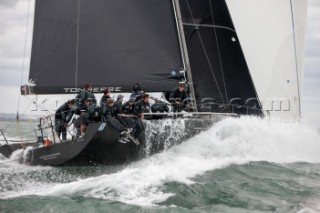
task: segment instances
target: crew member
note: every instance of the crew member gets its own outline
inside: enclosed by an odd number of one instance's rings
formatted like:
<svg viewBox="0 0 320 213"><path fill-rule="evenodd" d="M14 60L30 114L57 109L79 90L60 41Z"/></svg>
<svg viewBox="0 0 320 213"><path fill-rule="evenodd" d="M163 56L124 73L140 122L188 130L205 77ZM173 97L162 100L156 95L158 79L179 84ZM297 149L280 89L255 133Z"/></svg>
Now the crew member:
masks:
<svg viewBox="0 0 320 213"><path fill-rule="evenodd" d="M104 105L105 103L106 105L107 100L112 97L110 97L111 95L111 93L109 89L105 89L104 92L103 96L101 98L100 102L100 106Z"/></svg>
<svg viewBox="0 0 320 213"><path fill-rule="evenodd" d="M73 103L72 100L69 100L66 102L58 108L55 114L55 129L58 136L60 138L61 133L62 135L62 141L66 141L67 134L66 130L67 124L71 119L72 115L71 111L71 107Z"/></svg>
<svg viewBox="0 0 320 213"><path fill-rule="evenodd" d="M161 101L157 98L156 97L155 102L151 107L151 110L153 113L160 112L160 113L169 112L169 108L167 103Z"/></svg>
<svg viewBox="0 0 320 213"><path fill-rule="evenodd" d="M92 92L92 86L90 84L86 84L84 88L84 90L83 90L79 93L78 94L76 97L76 98L79 102L82 107L85 103L85 102L88 98L92 99L93 103L96 104L97 102L95 96Z"/></svg>
<svg viewBox="0 0 320 213"><path fill-rule="evenodd" d="M120 94L120 95L117 96L117 99L114 103L114 109L117 115L118 114L122 114L123 112L122 108L123 106L123 100L124 96Z"/></svg>
<svg viewBox="0 0 320 213"><path fill-rule="evenodd" d="M90 99L86 99L85 101L85 105L81 107L80 125L80 132L81 136L84 136L85 134L86 129L88 125L94 121L95 116L95 112L96 110L92 100Z"/></svg>
<svg viewBox="0 0 320 213"><path fill-rule="evenodd" d="M142 99L135 103L134 110L133 108L133 113L135 116L135 120L134 118L135 124L135 138L138 138L140 134L144 131L144 126L141 120L144 119L144 113L149 113L150 111L150 106L149 101L150 97L148 94L144 94L142 97Z"/></svg>
<svg viewBox="0 0 320 213"><path fill-rule="evenodd" d="M144 93L144 91L143 91L138 83L137 83L133 86L132 91L132 95L131 93L130 98L134 98L136 103L138 101L142 98L142 97Z"/></svg>
<svg viewBox="0 0 320 213"><path fill-rule="evenodd" d="M149 113L150 111L150 106L149 102L150 98L149 94L144 94L142 97L142 99L135 103L134 109L133 110L133 114L137 116L139 118L144 119L144 113Z"/></svg>
<svg viewBox="0 0 320 213"><path fill-rule="evenodd" d="M122 107L122 114L123 112L124 116L119 117L119 120L122 124L128 128L132 128L135 132L136 128L136 123L134 119L132 119L136 116L133 114L134 104L134 98L130 98Z"/></svg>
<svg viewBox="0 0 320 213"><path fill-rule="evenodd" d="M106 122L120 132L121 135L129 134L132 130L133 129L128 129L123 125L122 125L118 119L117 119L113 117L117 116L117 112L115 111L114 104L114 100L110 98L110 99L107 100L106 110L105 108L104 116L106 120Z"/></svg>
<svg viewBox="0 0 320 213"><path fill-rule="evenodd" d="M130 98L128 102L127 102L122 106L122 110L124 114L129 115L133 115L133 112L135 100L134 98Z"/></svg>
<svg viewBox="0 0 320 213"><path fill-rule="evenodd" d="M151 109L152 113L162 113L169 112L169 108L167 103L161 101L157 98L153 100L155 100L155 102L151 107ZM153 115L152 115L152 119L161 119L165 117L165 115L158 115L160 114L156 115L155 114Z"/></svg>
<svg viewBox="0 0 320 213"><path fill-rule="evenodd" d="M172 103L173 107L173 112L180 112L186 107L185 100L187 98L187 94L185 88L185 84L183 83L179 83L179 86L172 91L170 95L170 102Z"/></svg>

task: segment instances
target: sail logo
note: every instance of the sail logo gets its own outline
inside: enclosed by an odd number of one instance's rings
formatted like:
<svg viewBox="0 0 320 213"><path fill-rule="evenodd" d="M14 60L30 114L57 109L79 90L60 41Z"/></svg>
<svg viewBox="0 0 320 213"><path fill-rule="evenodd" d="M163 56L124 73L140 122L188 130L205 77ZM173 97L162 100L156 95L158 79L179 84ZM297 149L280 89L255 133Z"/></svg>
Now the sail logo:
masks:
<svg viewBox="0 0 320 213"><path fill-rule="evenodd" d="M109 89L112 92L120 92L122 91L122 87L93 87L92 90L93 93L103 93L105 89ZM78 93L84 90L83 88L63 88L65 93Z"/></svg>

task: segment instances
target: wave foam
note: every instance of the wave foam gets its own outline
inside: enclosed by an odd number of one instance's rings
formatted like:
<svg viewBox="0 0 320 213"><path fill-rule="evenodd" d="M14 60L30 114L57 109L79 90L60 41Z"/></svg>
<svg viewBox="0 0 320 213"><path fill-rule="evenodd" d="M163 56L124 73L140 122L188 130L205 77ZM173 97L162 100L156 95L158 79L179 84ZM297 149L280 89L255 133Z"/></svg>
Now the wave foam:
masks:
<svg viewBox="0 0 320 213"><path fill-rule="evenodd" d="M301 161L305 162L316 163L320 163L320 136L313 130L295 123L291 123L271 122L257 118L247 117L243 117L238 119L232 118L228 118L218 123L208 130L192 138L185 142L170 149L163 153L158 154L137 162L133 163L123 170L116 173L83 179L69 183L60 184L48 184L35 191L29 191L17 192L17 196L33 194L43 196L77 195L118 201L131 204L142 205L152 205L165 200L173 194L163 192L164 184L168 182L179 182L187 184L193 183L191 178L202 174L207 171L222 168L234 164L241 164L253 161L269 161L279 163L288 163Z"/></svg>

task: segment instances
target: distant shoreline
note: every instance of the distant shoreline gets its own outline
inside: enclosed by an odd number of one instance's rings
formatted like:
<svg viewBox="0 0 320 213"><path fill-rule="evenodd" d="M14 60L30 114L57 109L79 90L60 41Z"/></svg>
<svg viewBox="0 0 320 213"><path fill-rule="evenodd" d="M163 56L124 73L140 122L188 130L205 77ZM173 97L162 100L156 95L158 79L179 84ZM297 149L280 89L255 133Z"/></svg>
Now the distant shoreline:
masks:
<svg viewBox="0 0 320 213"><path fill-rule="evenodd" d="M0 113L0 122L15 122L16 120L16 114L10 113ZM23 122L31 122L36 121L39 119L35 116L29 115L20 115L19 118L20 121Z"/></svg>
<svg viewBox="0 0 320 213"><path fill-rule="evenodd" d="M0 122L15 122L16 120L16 118L1 118L0 116ZM22 118L24 119L19 119L20 122L35 122L38 120L36 119L26 119Z"/></svg>

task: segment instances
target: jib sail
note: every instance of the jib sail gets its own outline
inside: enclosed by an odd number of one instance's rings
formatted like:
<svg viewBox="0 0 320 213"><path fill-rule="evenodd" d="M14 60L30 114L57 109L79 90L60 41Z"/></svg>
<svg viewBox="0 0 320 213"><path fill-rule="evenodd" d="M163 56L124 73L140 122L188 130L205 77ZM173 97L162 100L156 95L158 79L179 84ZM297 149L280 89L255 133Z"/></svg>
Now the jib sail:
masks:
<svg viewBox="0 0 320 213"><path fill-rule="evenodd" d="M241 113L253 113L258 112L261 108L249 70L227 7L224 0L206 0L202 1L196 0L179 0L185 36L191 69L195 94L199 111L225 111Z"/></svg>

